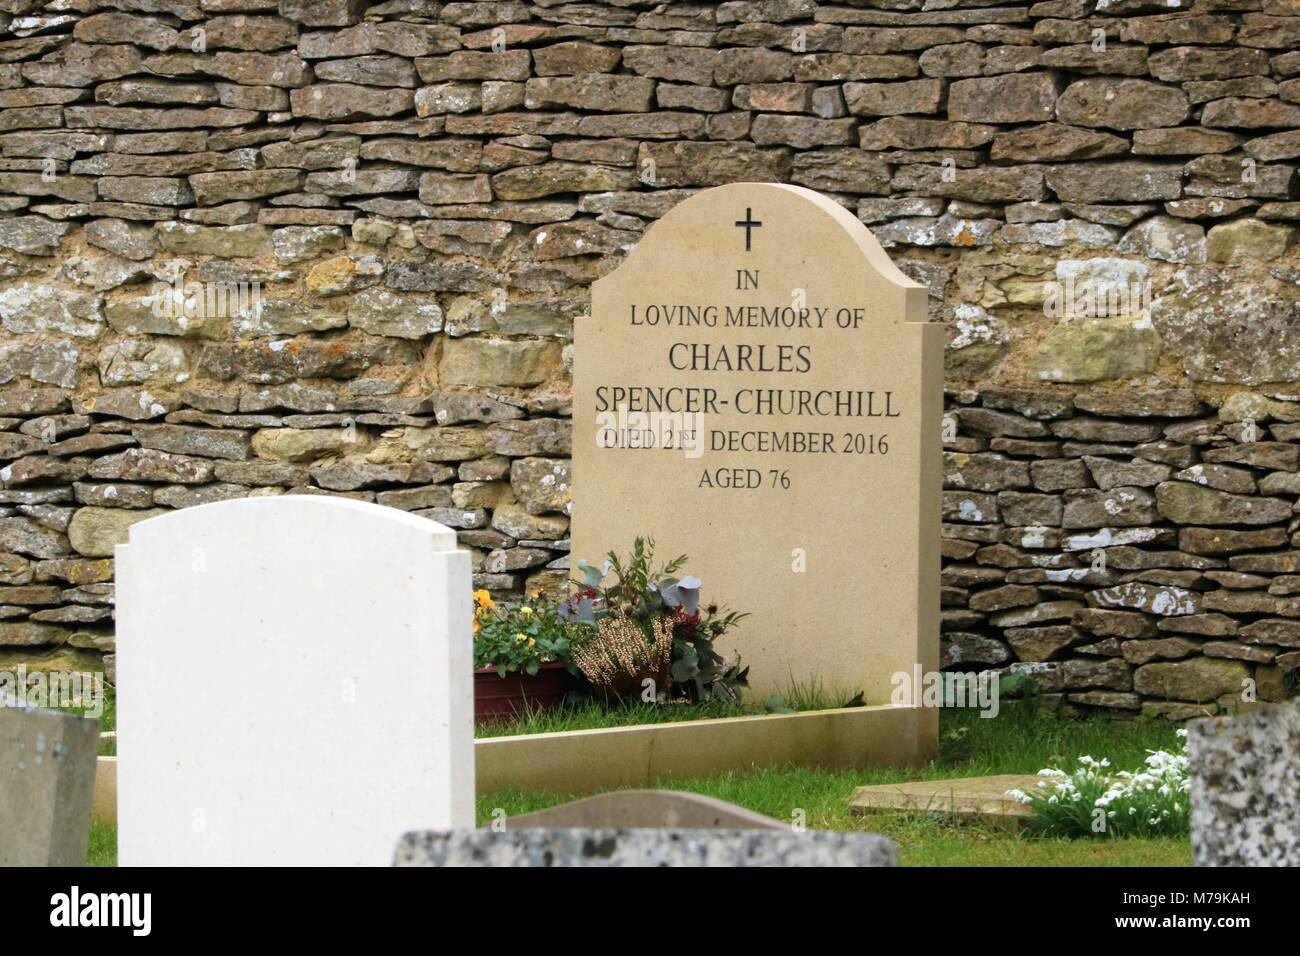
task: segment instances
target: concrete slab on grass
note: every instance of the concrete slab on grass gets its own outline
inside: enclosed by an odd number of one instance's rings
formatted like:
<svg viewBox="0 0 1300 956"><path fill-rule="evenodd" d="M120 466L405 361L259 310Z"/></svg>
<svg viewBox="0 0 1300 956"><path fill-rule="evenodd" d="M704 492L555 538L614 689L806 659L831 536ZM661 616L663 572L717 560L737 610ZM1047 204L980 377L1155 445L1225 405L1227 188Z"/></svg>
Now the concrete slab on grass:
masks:
<svg viewBox="0 0 1300 956"><path fill-rule="evenodd" d="M1009 790L1018 789L1026 791L1043 785L1045 779L1034 775L1005 774L999 775L858 787L849 799L850 811L856 815L886 812L920 812L950 815L962 822L988 824L1016 828L1030 813L1029 808L1006 795Z"/></svg>

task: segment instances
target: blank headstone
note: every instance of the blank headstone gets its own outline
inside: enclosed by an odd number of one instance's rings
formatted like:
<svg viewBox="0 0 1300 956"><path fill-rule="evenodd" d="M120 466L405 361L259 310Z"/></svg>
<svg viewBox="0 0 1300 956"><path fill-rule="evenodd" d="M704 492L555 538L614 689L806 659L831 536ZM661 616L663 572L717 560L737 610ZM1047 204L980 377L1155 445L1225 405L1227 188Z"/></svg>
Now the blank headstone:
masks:
<svg viewBox="0 0 1300 956"><path fill-rule="evenodd" d="M124 865L385 865L399 836L416 827L472 826L474 791L470 561L450 530L426 519L371 504L320 495L241 499L189 508L135 524L117 552L119 861Z"/></svg>
<svg viewBox="0 0 1300 956"><path fill-rule="evenodd" d="M839 204L808 189L776 184L740 183L704 190L681 203L650 228L622 265L593 284L591 316L575 325L572 555L598 565L608 551L627 552L637 534L654 537L660 557L689 554L688 572L703 579L703 599L753 614L721 642L719 651L743 656L756 694L783 690L793 681L866 694L867 703L889 703L894 674L938 670L939 543L943 325L927 321L926 290L899 271L864 225Z"/></svg>
<svg viewBox="0 0 1300 956"><path fill-rule="evenodd" d="M1198 720L1189 725L1188 741L1193 862L1198 866L1300 866L1300 702L1264 708L1244 716Z"/></svg>
<svg viewBox="0 0 1300 956"><path fill-rule="evenodd" d="M74 714L6 705L0 700L0 866L83 866L86 858L99 737L97 722Z"/></svg>

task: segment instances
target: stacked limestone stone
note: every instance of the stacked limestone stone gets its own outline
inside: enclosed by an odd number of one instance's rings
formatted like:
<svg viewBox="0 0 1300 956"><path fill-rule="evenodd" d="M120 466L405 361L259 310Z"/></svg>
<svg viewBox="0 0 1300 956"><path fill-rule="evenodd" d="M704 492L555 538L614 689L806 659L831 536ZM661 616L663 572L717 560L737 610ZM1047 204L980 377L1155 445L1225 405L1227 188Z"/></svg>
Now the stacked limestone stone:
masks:
<svg viewBox="0 0 1300 956"><path fill-rule="evenodd" d="M91 667L112 645L112 549L130 523L165 509L241 495L304 492L355 495L453 525L474 554L478 585L502 592L557 585L567 569L570 340L593 279L614 267L650 223L695 189L736 180L783 180L825 191L856 212L931 293L932 317L951 326L948 371L957 410L951 469L947 557L950 663L1063 662L1043 679L1066 705L1186 714L1156 699L1211 700L1246 671L1274 694L1300 643L1265 621L1288 617L1286 556L1238 568L1289 548L1292 459L1287 382L1300 380L1294 163L1300 148L1300 6L1293 0L1189 0L1182 11L1153 0L1070 0L990 6L980 0L771 0L714 4L303 0L0 0L0 667L16 660ZM1097 316L1055 302L1053 289L1082 276L1141 286L1152 300L1135 314ZM1070 576L1093 559L1076 534L1118 535L1106 570ZM1255 451L1213 457L1238 444L1247 404L1263 437ZM1257 495L1261 512L1216 496L1225 495Z"/></svg>
<svg viewBox="0 0 1300 956"><path fill-rule="evenodd" d="M1239 392L1212 415L1190 390L1080 392L998 387L952 394L944 496L944 659L947 666L1002 666L1014 661L1038 679L1049 702L1072 708L1103 708L1180 718L1293 695L1290 675L1300 664L1300 523L1300 404Z"/></svg>

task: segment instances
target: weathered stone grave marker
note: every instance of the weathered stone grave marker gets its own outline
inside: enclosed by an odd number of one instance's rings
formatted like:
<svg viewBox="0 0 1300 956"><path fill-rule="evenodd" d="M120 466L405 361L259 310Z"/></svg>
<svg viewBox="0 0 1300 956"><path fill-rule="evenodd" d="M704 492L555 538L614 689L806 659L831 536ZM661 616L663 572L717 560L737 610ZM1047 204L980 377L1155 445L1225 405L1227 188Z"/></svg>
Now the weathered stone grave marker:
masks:
<svg viewBox="0 0 1300 956"><path fill-rule="evenodd" d="M1291 702L1235 717L1200 720L1190 723L1188 738L1193 863L1198 866L1300 866L1300 702Z"/></svg>
<svg viewBox="0 0 1300 956"><path fill-rule="evenodd" d="M890 702L893 674L938 670L940 434L943 326L926 321L926 290L900 273L865 227L840 205L807 189L773 184L734 184L703 191L682 203L651 228L619 269L594 284L591 317L579 322L575 340L573 557L598 563L609 550L625 551L636 535L651 535L662 556L690 555L689 571L704 580L704 599L752 613L721 651L743 655L758 693L777 691L794 680L865 693L868 704Z"/></svg>
<svg viewBox="0 0 1300 956"><path fill-rule="evenodd" d="M74 714L9 705L0 699L0 866L83 866L86 858L99 738L97 722Z"/></svg>
<svg viewBox="0 0 1300 956"><path fill-rule="evenodd" d="M708 867L892 867L898 865L897 846L890 840L876 834L758 829L564 828L509 829L500 833L491 829L413 832L403 836L394 853L394 865L404 867L620 867L643 866Z"/></svg>
<svg viewBox="0 0 1300 956"><path fill-rule="evenodd" d="M363 502L314 496L241 499L190 508L132 525L128 543L118 547L119 859L123 865L214 864L258 865L387 864L400 834L424 826L473 826L474 779L469 555L457 550L454 532L426 519Z"/></svg>

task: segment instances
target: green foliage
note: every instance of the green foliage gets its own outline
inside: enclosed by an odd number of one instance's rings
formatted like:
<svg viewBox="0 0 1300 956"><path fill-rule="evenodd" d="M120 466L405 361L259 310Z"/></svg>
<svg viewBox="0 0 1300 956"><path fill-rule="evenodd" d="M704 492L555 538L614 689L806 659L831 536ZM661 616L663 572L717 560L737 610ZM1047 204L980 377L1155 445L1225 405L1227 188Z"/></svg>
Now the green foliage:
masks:
<svg viewBox="0 0 1300 956"><path fill-rule="evenodd" d="M600 593L603 613L618 613L637 619L643 619L672 610L682 604L681 581L672 576L686 565L687 555L680 555L660 565L655 564L655 546L652 538L636 537L630 554L624 558L611 550L602 568L594 568L585 561L579 561L583 587ZM687 578L684 583L694 582L694 588L698 593L699 579Z"/></svg>
<svg viewBox="0 0 1300 956"><path fill-rule="evenodd" d="M865 706L865 695L863 691L839 690L827 690L818 676L804 681L793 679L786 685L782 692L769 698L766 706L769 712L783 713L830 709L835 709Z"/></svg>
<svg viewBox="0 0 1300 956"><path fill-rule="evenodd" d="M475 668L494 667L500 676L516 671L535 676L543 663L556 662L568 664L572 647L586 637L589 628L577 623L559 620L557 605L540 594L534 594L516 605L498 606L483 591L475 594L475 611L474 664Z"/></svg>
<svg viewBox="0 0 1300 956"><path fill-rule="evenodd" d="M1002 676L998 683L998 699L1018 699L1024 702L1029 711L1036 712L1038 708L1040 697L1041 685L1037 678L1029 674L1021 672L1014 672Z"/></svg>
<svg viewBox="0 0 1300 956"><path fill-rule="evenodd" d="M999 697L1026 698L1036 697L1040 689L1040 685L1037 679L1028 674L1020 672L1014 672L1001 677L998 685Z"/></svg>
<svg viewBox="0 0 1300 956"><path fill-rule="evenodd" d="M712 606L690 615L681 607L674 613L672 678L675 690L682 692L693 702L712 700L736 702L740 700L740 689L748 687L748 666L742 667L739 657L731 664L715 649L715 642L747 615L734 612L722 613Z"/></svg>

